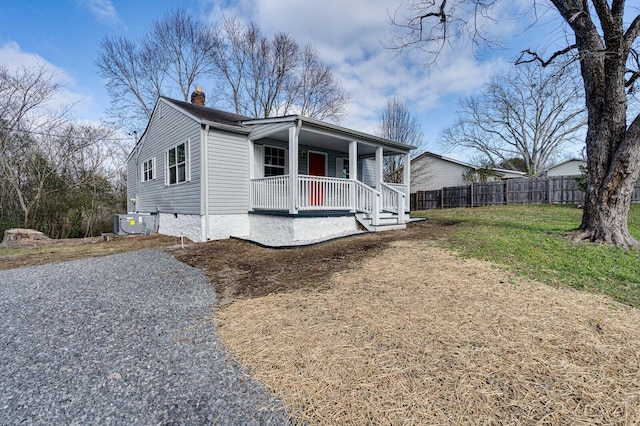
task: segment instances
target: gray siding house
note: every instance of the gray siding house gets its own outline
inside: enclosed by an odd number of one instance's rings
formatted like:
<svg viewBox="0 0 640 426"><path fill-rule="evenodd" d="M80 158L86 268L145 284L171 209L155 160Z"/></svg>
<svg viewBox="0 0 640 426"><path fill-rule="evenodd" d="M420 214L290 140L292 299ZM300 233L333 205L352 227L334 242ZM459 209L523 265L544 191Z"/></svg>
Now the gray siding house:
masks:
<svg viewBox="0 0 640 426"><path fill-rule="evenodd" d="M542 172L543 175L548 177L563 176L579 176L581 173L580 166L587 167L587 160L582 159L571 158L551 166L546 169Z"/></svg>
<svg viewBox="0 0 640 426"><path fill-rule="evenodd" d="M410 183L411 193L422 191L439 190L444 187L448 187L463 186L469 183L465 181L464 176L470 173L481 173L482 168L457 160L429 152L425 152L411 160L411 164ZM519 178L525 177L526 173L522 172L497 168L493 168L489 171L493 174L492 178L496 180Z"/></svg>
<svg viewBox="0 0 640 426"><path fill-rule="evenodd" d="M234 236L274 245L289 245L302 241L321 240L358 231L360 225L371 231L402 228L408 219L410 170L404 174L404 184L385 183L382 174L382 160L384 155L404 155L408 162L410 152L414 147L317 120L295 115L263 119L255 119L205 107L202 93L196 90L190 103L163 97L159 98L146 129L127 159L128 212L155 216L158 232L169 235L184 236L197 242Z"/></svg>

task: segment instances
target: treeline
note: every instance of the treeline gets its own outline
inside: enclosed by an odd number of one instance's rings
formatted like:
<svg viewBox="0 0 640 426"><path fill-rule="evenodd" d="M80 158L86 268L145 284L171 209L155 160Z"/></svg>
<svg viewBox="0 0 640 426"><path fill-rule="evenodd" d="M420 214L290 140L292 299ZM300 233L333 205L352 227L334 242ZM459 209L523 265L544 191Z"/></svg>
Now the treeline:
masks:
<svg viewBox="0 0 640 426"><path fill-rule="evenodd" d="M56 96L62 87L55 73L45 67L10 69L0 63L0 233L9 228L34 228L53 238L66 238L92 236L110 230L112 214L126 208L126 186L122 171L123 157L130 146L125 139L118 138L115 131L101 125L74 122L70 117L70 106L58 104Z"/></svg>

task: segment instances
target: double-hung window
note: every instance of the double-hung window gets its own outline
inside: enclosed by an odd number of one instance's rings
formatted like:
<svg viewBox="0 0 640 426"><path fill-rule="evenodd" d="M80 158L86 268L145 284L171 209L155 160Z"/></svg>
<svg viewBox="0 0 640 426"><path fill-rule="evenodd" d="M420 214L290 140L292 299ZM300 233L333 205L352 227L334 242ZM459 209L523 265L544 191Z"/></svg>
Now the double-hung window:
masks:
<svg viewBox="0 0 640 426"><path fill-rule="evenodd" d="M146 161L142 164L141 175L141 181L144 182L152 180L156 178L156 161L155 157Z"/></svg>
<svg viewBox="0 0 640 426"><path fill-rule="evenodd" d="M190 174L189 163L190 159L189 146L189 141L176 146L165 152L165 162L166 166L165 171L165 183L168 185L172 185L188 181L190 180Z"/></svg>
<svg viewBox="0 0 640 426"><path fill-rule="evenodd" d="M282 148L271 147L266 145L264 148L264 177L275 176L281 176L285 174L285 166L286 150Z"/></svg>

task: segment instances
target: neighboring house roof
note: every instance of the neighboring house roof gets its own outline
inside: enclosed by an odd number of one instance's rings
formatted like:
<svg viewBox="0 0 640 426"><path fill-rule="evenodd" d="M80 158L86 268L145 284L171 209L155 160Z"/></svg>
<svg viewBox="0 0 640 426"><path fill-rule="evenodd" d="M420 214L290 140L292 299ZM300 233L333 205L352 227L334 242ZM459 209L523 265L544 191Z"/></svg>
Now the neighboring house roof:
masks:
<svg viewBox="0 0 640 426"><path fill-rule="evenodd" d="M497 168L476 166L468 163L447 157L430 152L427 151L412 159L411 162L412 163L419 161L425 157L430 157L435 158L475 170L489 169L495 172L503 177L521 177L527 174L524 172L513 170Z"/></svg>

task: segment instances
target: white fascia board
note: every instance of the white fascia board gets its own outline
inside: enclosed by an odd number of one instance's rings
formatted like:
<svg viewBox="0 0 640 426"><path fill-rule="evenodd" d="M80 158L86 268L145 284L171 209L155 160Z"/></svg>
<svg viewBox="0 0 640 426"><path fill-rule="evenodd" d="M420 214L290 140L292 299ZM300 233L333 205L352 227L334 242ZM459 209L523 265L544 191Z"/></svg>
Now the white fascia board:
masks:
<svg viewBox="0 0 640 426"><path fill-rule="evenodd" d="M241 127L230 125L214 122L206 120L197 120L202 125L209 125L211 129L216 129L235 133L244 134L249 134L252 129L245 127Z"/></svg>
<svg viewBox="0 0 640 426"><path fill-rule="evenodd" d="M403 152L409 152L417 147L409 145L383 138L355 130L309 118L301 117L303 124L307 124L336 132L339 134L344 135L345 139L355 139L360 142L397 149Z"/></svg>
<svg viewBox="0 0 640 426"><path fill-rule="evenodd" d="M410 145L404 144L355 130L328 123L320 120L295 115L293 116L288 116L262 119L248 120L242 122L243 125L251 126L263 124L284 123L293 122L299 120L302 122L302 129L309 131L313 131L310 127L314 127L326 132L332 136L342 138L346 140L355 140L361 143L367 143L367 144L386 147L404 152L409 152L417 147Z"/></svg>

